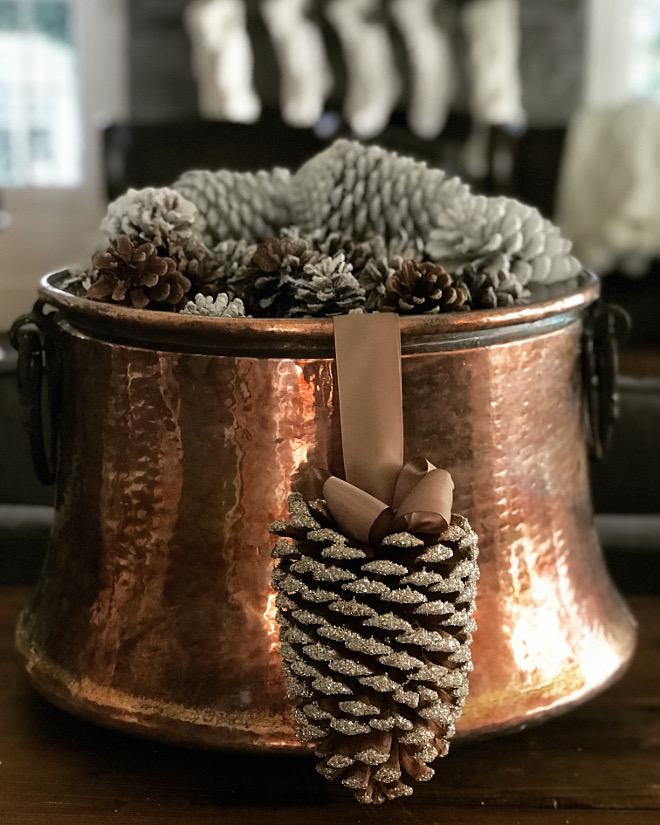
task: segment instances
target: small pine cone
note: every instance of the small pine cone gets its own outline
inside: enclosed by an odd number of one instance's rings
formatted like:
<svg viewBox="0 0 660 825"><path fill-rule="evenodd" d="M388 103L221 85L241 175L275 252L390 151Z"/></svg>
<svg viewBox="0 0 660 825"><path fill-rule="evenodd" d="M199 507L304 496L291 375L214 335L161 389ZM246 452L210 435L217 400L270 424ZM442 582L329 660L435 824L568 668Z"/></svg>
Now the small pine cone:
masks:
<svg viewBox="0 0 660 825"><path fill-rule="evenodd" d="M188 301L182 310L180 310L181 314L214 317L232 318L245 317L245 312L243 304L240 298L231 299L226 293L222 292L215 296L207 296L200 293L195 295L194 301Z"/></svg>
<svg viewBox="0 0 660 825"><path fill-rule="evenodd" d="M271 554L280 561L273 574L280 631L282 666L300 741L312 743L320 762L317 769L329 779L339 779L361 802L374 803L413 793L408 780L425 781L433 776L430 764L437 756L445 756L466 697L468 674L472 668L469 645L476 627L473 616L478 575L476 535L464 517L453 514L450 526L437 540L424 540L408 533L389 534L378 548L358 545L339 533L322 501L306 502L300 494L289 497L290 522L274 522L269 530L282 537Z"/></svg>
<svg viewBox="0 0 660 825"><path fill-rule="evenodd" d="M241 239L229 239L220 242L213 248L212 253L214 259L228 281L231 281L239 270L248 266L256 249L257 245Z"/></svg>
<svg viewBox="0 0 660 825"><path fill-rule="evenodd" d="M386 241L382 236L372 235L359 242L336 232L326 236L316 233L312 238L323 255L330 257L342 252L353 269L354 275L365 292L365 311L372 311L378 308L385 295L385 285L388 279L401 265L404 259L423 261L422 251L414 244L403 238L396 237Z"/></svg>
<svg viewBox="0 0 660 825"><path fill-rule="evenodd" d="M135 243L152 243L162 252L175 245L181 248L198 247L201 242L200 230L202 225L201 219L195 204L185 198L178 192L168 187L158 188L149 187L140 190L130 189L108 205L106 213L100 225L101 230L111 242L123 235L127 236Z"/></svg>
<svg viewBox="0 0 660 825"><path fill-rule="evenodd" d="M380 307L381 311L391 311L403 314L432 314L449 311L463 311L469 309L467 291L461 286L454 283L453 279L442 266L428 262L417 263L416 261L404 260L401 265L388 279L385 285L385 297Z"/></svg>
<svg viewBox="0 0 660 825"><path fill-rule="evenodd" d="M365 308L369 311L377 309L385 297L387 280L401 267L404 260L422 261L421 253L415 245L401 238L394 238L387 242L379 236L372 236L363 241L352 244L347 255L347 259L352 265L355 276L365 291L366 297Z"/></svg>
<svg viewBox="0 0 660 825"><path fill-rule="evenodd" d="M161 305L160 308L180 308L185 302L186 295L191 286L191 281L177 270L175 261L170 258L160 256L152 243L134 243L128 236L119 236L107 250L94 255L92 262L96 278L87 291L86 296L93 300L117 303L138 308L144 308L150 305Z"/></svg>
<svg viewBox="0 0 660 825"><path fill-rule="evenodd" d="M321 258L317 261L304 265L304 278L296 280L292 287L292 305L287 315L291 317L326 317L364 310L365 292L353 274L351 266L346 262L343 254L339 253L333 257Z"/></svg>
<svg viewBox="0 0 660 825"><path fill-rule="evenodd" d="M501 272L496 273L475 272L468 268L460 281L460 285L467 290L469 303L472 309L489 309L527 303L532 293L522 285L515 275Z"/></svg>
<svg viewBox="0 0 660 825"><path fill-rule="evenodd" d="M307 277L305 273L306 265L318 261L318 254L306 240L288 237L270 238L256 246L247 267L239 268L227 284L235 295L242 298L248 312L257 317L286 317L294 303L293 296L296 282Z"/></svg>
<svg viewBox="0 0 660 825"><path fill-rule="evenodd" d="M175 261L177 271L183 276L188 279L195 291L214 292L216 286L223 277L223 273L214 257L210 255L206 248L192 249L185 249L171 245L168 251L170 257Z"/></svg>

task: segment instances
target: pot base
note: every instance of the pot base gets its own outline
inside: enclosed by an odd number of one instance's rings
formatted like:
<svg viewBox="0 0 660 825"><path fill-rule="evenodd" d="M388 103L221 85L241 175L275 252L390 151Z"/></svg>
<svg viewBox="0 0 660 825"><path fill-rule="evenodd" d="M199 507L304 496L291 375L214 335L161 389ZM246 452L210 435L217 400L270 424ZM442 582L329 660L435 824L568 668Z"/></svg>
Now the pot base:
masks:
<svg viewBox="0 0 660 825"><path fill-rule="evenodd" d="M46 699L60 709L84 720L115 730L171 745L208 749L307 756L312 754L310 747L297 741L290 712L272 713L268 709L229 713L208 707L197 707L176 702L137 696L115 688L96 684L86 677L76 677L33 646L30 635L28 607L20 616L16 633L16 645L23 669L31 685ZM467 741L506 733L510 734L568 712L604 690L620 678L627 668L635 651L636 622L622 604L623 611L617 625L611 628L609 657L610 669L592 673L592 682L582 681L581 686L571 684L570 674L560 674L555 683L535 686L514 700L511 690L506 696L485 695L469 698L457 726L455 740ZM500 704L508 699L507 707Z"/></svg>

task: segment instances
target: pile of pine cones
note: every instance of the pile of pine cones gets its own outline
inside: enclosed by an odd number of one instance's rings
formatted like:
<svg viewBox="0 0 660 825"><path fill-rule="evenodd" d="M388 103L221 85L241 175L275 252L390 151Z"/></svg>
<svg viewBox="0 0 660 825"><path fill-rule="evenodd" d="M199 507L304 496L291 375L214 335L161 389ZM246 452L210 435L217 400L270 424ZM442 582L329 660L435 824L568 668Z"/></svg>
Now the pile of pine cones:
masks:
<svg viewBox="0 0 660 825"><path fill-rule="evenodd" d="M232 317L243 315L277 318L325 317L350 312L392 311L404 314L425 314L495 308L529 301L528 284L570 280L580 272L580 265L570 254L570 243L534 209L512 199L475 196L462 181L377 147L341 140L303 165L294 175L283 169L256 173L194 171L186 173L170 188L130 190L110 205L101 227L108 245L93 257L91 270L80 277L87 298L133 307Z"/></svg>

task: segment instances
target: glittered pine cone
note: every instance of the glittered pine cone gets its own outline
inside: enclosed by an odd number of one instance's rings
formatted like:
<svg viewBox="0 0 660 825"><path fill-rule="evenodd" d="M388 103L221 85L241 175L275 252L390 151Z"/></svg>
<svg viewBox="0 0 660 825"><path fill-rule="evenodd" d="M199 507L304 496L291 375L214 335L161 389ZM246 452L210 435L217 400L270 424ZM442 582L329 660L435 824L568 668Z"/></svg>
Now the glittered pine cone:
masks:
<svg viewBox="0 0 660 825"><path fill-rule="evenodd" d="M452 276L440 265L428 262L418 262L411 260L404 260L399 268L386 281L384 298L379 308L383 311L390 311L402 314L431 314L450 311L463 311L469 309L468 294L464 287L454 283Z"/></svg>
<svg viewBox="0 0 660 825"><path fill-rule="evenodd" d="M477 538L466 519L456 514L441 537L429 540L403 532L387 536L378 547L359 545L340 533L322 502L307 502L298 493L289 497L290 521L271 524L271 532L283 537L272 550L279 563L273 573L280 630L282 666L300 741L311 743L320 761L316 769L330 780L339 779L363 803L376 803L413 793L409 781L427 781L434 773L429 763L446 754L467 694L467 677L472 668L469 646L475 626L473 617L477 577Z"/></svg>
<svg viewBox="0 0 660 825"><path fill-rule="evenodd" d="M119 236L107 250L94 254L92 262L96 278L87 291L86 298L141 308L157 304L162 308L181 308L185 303L186 294L191 286L191 281L177 270L175 261L168 257L160 256L152 243L134 243L128 236Z"/></svg>

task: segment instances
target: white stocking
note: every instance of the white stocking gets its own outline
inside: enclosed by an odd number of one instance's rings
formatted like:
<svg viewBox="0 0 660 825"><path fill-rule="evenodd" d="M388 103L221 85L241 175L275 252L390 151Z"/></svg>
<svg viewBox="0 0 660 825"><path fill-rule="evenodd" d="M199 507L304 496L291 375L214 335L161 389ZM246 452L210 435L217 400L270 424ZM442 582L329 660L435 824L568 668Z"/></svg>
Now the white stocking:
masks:
<svg viewBox="0 0 660 825"><path fill-rule="evenodd" d="M261 105L253 85L253 57L246 26L246 15L244 3L239 0L196 0L185 9L185 22L192 44L193 72L197 80L200 112L206 118L245 122L253 122L260 117Z"/></svg>
<svg viewBox="0 0 660 825"><path fill-rule="evenodd" d="M391 13L405 43L411 72L412 90L407 117L410 128L421 139L434 139L444 127L455 89L455 73L449 37L439 24L434 15L434 9L438 0L391 0Z"/></svg>
<svg viewBox="0 0 660 825"><path fill-rule="evenodd" d="M274 47L280 70L280 106L283 120L294 127L310 127L316 124L323 112L325 99L332 86L332 76L322 37L318 28L307 16L311 0L265 0L260 8Z"/></svg>
<svg viewBox="0 0 660 825"><path fill-rule="evenodd" d="M352 130L358 137L368 138L379 134L388 123L401 91L401 84L396 68L393 50L385 25L372 20L381 9L380 0L330 0L325 9L325 15L336 31L342 45L348 77L344 106L344 114Z"/></svg>

